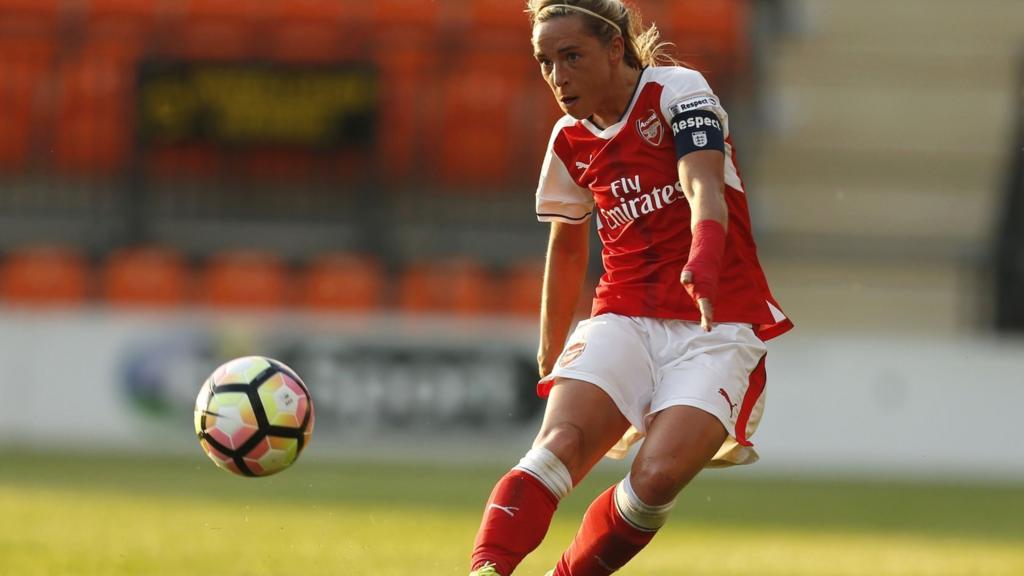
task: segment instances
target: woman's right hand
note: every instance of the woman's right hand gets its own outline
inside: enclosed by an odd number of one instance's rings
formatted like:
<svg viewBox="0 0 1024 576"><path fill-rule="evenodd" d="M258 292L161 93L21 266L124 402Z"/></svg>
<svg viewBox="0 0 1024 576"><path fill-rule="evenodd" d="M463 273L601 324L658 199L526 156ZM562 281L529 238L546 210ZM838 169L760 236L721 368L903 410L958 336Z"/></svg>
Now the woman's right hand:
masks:
<svg viewBox="0 0 1024 576"><path fill-rule="evenodd" d="M538 352L538 357L537 355L539 378L542 380L546 379L553 370L556 360L557 362L558 355L551 355L545 350L542 347Z"/></svg>
<svg viewBox="0 0 1024 576"><path fill-rule="evenodd" d="M557 222L552 222L547 253L540 316L540 329L537 359L539 377L543 380L549 377L556 364L569 332L584 283L588 264L589 226L584 223Z"/></svg>

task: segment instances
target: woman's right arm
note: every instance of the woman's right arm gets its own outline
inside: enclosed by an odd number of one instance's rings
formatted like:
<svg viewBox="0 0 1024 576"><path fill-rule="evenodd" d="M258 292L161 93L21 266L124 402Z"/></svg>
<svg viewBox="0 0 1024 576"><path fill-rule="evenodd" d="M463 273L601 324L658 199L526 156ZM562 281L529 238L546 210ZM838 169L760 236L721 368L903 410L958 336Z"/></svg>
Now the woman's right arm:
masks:
<svg viewBox="0 0 1024 576"><path fill-rule="evenodd" d="M545 378L553 370L555 361L561 353L574 317L588 266L590 228L589 222L575 224L553 221L551 226L543 286L540 316L540 339L538 353L538 365L541 379Z"/></svg>

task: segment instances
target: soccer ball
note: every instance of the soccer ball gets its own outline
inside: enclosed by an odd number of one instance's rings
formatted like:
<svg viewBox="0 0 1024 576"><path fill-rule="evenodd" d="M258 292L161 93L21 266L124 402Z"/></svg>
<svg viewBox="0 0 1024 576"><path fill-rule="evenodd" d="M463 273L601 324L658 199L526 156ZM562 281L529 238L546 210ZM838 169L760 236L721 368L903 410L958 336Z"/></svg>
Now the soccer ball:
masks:
<svg viewBox="0 0 1024 576"><path fill-rule="evenodd" d="M216 465L235 474L246 476L266 476L279 472L292 464L310 440L314 425L314 413L312 399L306 386L294 371L279 361L259 356L249 356L232 360L217 368L202 386L195 405L194 418L195 430L202 448Z"/></svg>

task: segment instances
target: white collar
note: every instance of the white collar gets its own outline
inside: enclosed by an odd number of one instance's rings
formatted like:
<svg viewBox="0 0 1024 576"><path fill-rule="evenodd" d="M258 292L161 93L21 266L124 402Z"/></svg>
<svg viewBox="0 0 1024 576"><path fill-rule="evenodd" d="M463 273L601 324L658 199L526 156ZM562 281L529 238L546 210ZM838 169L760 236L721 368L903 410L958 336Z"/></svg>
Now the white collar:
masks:
<svg viewBox="0 0 1024 576"><path fill-rule="evenodd" d="M638 78L631 100L629 104L623 113L619 121L602 130L592 122L588 118L581 120L582 125L588 129L593 135L606 140L614 138L620 131L626 120L630 115L635 104L642 90L642 86L646 83L646 77L651 67L647 66L641 72Z"/></svg>

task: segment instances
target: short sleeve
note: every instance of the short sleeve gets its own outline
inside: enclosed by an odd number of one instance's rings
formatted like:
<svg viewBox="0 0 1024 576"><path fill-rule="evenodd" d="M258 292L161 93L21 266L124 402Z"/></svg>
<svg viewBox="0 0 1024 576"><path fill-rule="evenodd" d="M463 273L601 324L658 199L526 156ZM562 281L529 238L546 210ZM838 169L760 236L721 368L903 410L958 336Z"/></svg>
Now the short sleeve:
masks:
<svg viewBox="0 0 1024 576"><path fill-rule="evenodd" d="M663 117L670 121L680 113L696 110L709 110L716 114L723 125L725 137L729 137L728 116L717 97L705 79L699 72L681 67L667 67L659 70L661 76L658 80L662 84L663 88L660 104Z"/></svg>
<svg viewBox="0 0 1024 576"><path fill-rule="evenodd" d="M568 155L568 144L560 135L561 131L574 121L570 117L565 117L556 124L549 142L541 172L540 179L536 193L536 212L538 220L544 222L557 221L571 223L581 223L587 221L593 211L594 203L593 195L589 190L578 185L571 176L559 152L563 155Z"/></svg>

